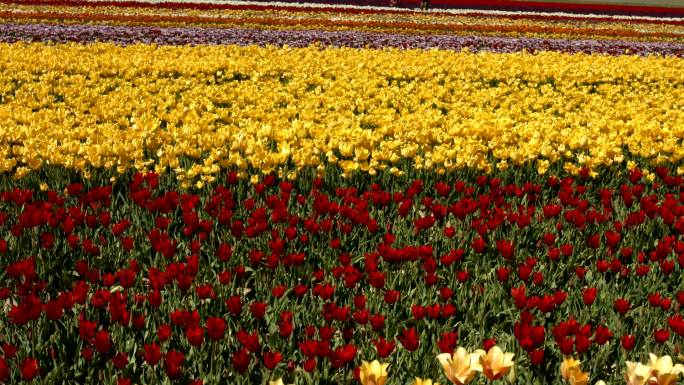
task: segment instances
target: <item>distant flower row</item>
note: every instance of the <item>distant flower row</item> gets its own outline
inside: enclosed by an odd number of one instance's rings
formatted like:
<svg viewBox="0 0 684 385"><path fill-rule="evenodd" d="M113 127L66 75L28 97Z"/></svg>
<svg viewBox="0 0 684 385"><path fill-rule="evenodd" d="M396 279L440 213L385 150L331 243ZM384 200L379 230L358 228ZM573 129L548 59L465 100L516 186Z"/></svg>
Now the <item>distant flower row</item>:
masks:
<svg viewBox="0 0 684 385"><path fill-rule="evenodd" d="M459 13L476 10L493 14L524 14L536 16L589 17L608 17L616 19L655 19L664 20L683 17L684 11L681 7L663 7L656 4L633 5L572 3L568 2L564 3L555 1L465 0L433 0L431 4L443 13ZM301 9L345 9L369 12L378 11L384 12L391 11L397 12L403 8L415 9L420 5L420 0L311 0L302 2L286 0L278 1L206 0L133 0L125 2L129 5L133 4L150 5L165 7L190 6L231 8L236 7L271 7ZM5 2L18 3L46 4L51 3L68 3L83 5L116 4L121 2L110 0L5 0Z"/></svg>
<svg viewBox="0 0 684 385"><path fill-rule="evenodd" d="M304 47L314 44L339 47L368 48L438 49L457 50L467 49L473 52L485 51L502 53L523 51L533 52L542 51L554 51L570 53L594 53L614 55L622 55L628 53L639 55L663 55L684 57L684 43L622 41L616 40L577 40L476 36L440 35L418 35L394 34L354 31L318 31L314 30L296 31L252 29L198 28L75 25L5 24L0 32L0 41L12 43L17 42L93 43L102 41L125 45L141 43L163 45L205 45L268 45L298 47Z"/></svg>
<svg viewBox="0 0 684 385"><path fill-rule="evenodd" d="M606 40L623 39L645 41L684 41L684 25L675 21L629 20L616 20L608 18L581 19L575 18L524 18L519 15L451 14L376 12L351 12L334 9L324 11L320 10L303 9L295 12L288 8L263 8L209 9L150 7L129 7L127 2L117 6L83 7L71 5L30 5L22 4L0 4L0 18L10 23L68 24L92 23L100 25L176 27L250 28L295 30L308 29L338 31L380 32L399 34L451 34L464 35L575 39L579 37Z"/></svg>

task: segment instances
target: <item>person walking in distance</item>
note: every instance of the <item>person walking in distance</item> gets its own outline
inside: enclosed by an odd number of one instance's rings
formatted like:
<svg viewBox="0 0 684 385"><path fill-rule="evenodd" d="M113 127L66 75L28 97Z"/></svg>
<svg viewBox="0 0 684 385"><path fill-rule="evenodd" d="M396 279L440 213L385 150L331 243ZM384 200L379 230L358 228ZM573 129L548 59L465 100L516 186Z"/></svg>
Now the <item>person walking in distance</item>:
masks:
<svg viewBox="0 0 684 385"><path fill-rule="evenodd" d="M420 9L423 11L427 11L429 7L429 0L421 0Z"/></svg>

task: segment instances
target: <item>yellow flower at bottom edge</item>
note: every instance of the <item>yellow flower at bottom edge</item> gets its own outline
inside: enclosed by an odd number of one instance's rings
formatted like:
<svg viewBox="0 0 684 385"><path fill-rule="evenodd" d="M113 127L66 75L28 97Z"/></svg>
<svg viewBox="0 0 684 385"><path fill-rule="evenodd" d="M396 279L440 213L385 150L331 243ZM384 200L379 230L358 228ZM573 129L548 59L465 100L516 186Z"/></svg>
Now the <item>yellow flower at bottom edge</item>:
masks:
<svg viewBox="0 0 684 385"><path fill-rule="evenodd" d="M433 383L431 379L422 379L418 377L416 377L414 382L413 385L441 385L438 383Z"/></svg>
<svg viewBox="0 0 684 385"><path fill-rule="evenodd" d="M477 350L476 353L480 355L480 366L481 364L483 374L489 379L493 381L506 375L514 364L513 361L514 353L505 353L496 345L489 349L489 351L485 354L484 350Z"/></svg>
<svg viewBox="0 0 684 385"><path fill-rule="evenodd" d="M677 382L680 374L684 373L684 365L678 364L673 364L672 358L668 355L660 357L650 352L649 357L649 363L652 370L652 376L650 382L656 381L657 385L670 385Z"/></svg>
<svg viewBox="0 0 684 385"><path fill-rule="evenodd" d="M568 381L570 376L570 372L580 368L580 361L575 359L571 357L565 357L563 361L560 366L560 371L561 375L564 380Z"/></svg>
<svg viewBox="0 0 684 385"><path fill-rule="evenodd" d="M627 385L645 385L648 381L651 376L651 367L644 365L639 362L635 362L627 361L626 364L627 367L624 376Z"/></svg>
<svg viewBox="0 0 684 385"><path fill-rule="evenodd" d="M459 347L453 354L445 353L439 354L437 358L443 369L447 378L453 383L459 385L465 385L472 381L478 371L482 371L482 367L479 362L479 355L475 353L468 354L466 350L462 347Z"/></svg>
<svg viewBox="0 0 684 385"><path fill-rule="evenodd" d="M282 378L280 378L274 381L269 381L269 385L284 385L283 380L282 382Z"/></svg>
<svg viewBox="0 0 684 385"><path fill-rule="evenodd" d="M589 378L589 374L585 372L582 372L579 368L575 368L577 369L570 370L568 381L570 385L588 385Z"/></svg>
<svg viewBox="0 0 684 385"><path fill-rule="evenodd" d="M362 364L360 370L360 381L362 385L384 385L387 379L388 375L387 369L389 365L388 363L381 364L379 361L375 360L370 363L366 361L362 361Z"/></svg>

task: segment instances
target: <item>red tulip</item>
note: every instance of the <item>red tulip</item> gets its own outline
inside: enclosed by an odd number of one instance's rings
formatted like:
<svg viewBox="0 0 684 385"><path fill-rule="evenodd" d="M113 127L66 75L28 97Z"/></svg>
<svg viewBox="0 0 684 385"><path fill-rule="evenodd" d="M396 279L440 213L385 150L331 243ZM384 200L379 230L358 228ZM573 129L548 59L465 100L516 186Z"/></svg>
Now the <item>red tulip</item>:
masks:
<svg viewBox="0 0 684 385"><path fill-rule="evenodd" d="M151 366L155 366L161 359L162 355L160 347L155 343L145 344L143 347L143 357L146 363Z"/></svg>
<svg viewBox="0 0 684 385"><path fill-rule="evenodd" d="M255 301L250 305L250 310L253 316L257 319L262 319L264 316L266 311L267 305L266 303L257 301Z"/></svg>
<svg viewBox="0 0 684 385"><path fill-rule="evenodd" d="M632 335L623 335L621 338L621 344L624 349L630 351L635 347L636 339L636 337Z"/></svg>
<svg viewBox="0 0 684 385"><path fill-rule="evenodd" d="M452 332L447 332L443 333L441 338L438 342L438 345L442 353L452 353L456 346L458 339L458 333L454 331Z"/></svg>
<svg viewBox="0 0 684 385"><path fill-rule="evenodd" d="M508 280L510 273L510 269L505 267L500 267L496 270L497 280L500 282L505 282Z"/></svg>
<svg viewBox="0 0 684 385"><path fill-rule="evenodd" d="M486 241L481 237L476 239L472 242L472 246L475 252L481 254L482 252L483 254L486 249Z"/></svg>
<svg viewBox="0 0 684 385"><path fill-rule="evenodd" d="M164 363L164 369L169 377L169 378L174 379L179 378L182 373L182 367L185 357L183 353L175 350L172 350L166 353Z"/></svg>
<svg viewBox="0 0 684 385"><path fill-rule="evenodd" d="M494 338L489 338L491 339L487 339L483 340L483 348L486 352L487 351L497 344L497 340Z"/></svg>
<svg viewBox="0 0 684 385"><path fill-rule="evenodd" d="M0 381L6 381L9 377L10 372L6 361L4 358L0 357Z"/></svg>
<svg viewBox="0 0 684 385"><path fill-rule="evenodd" d="M226 326L226 322L223 318L217 317L209 317L206 322L207 336L212 340L216 341L220 340L224 338Z"/></svg>
<svg viewBox="0 0 684 385"><path fill-rule="evenodd" d="M609 341L612 337L612 333L607 327L603 325L600 325L596 328L594 340L598 345L602 345Z"/></svg>
<svg viewBox="0 0 684 385"><path fill-rule="evenodd" d="M619 298L614 301L614 310L618 312L620 315L624 315L629 311L631 306L628 300L623 298Z"/></svg>
<svg viewBox="0 0 684 385"><path fill-rule="evenodd" d="M39 373L40 369L38 365L38 360L28 357L22 361L20 366L20 370L22 378L26 381L30 381L34 379Z"/></svg>
<svg viewBox="0 0 684 385"><path fill-rule="evenodd" d="M670 336L670 332L667 330L663 329L659 329L654 331L654 338L657 343L662 344L668 340Z"/></svg>
<svg viewBox="0 0 684 385"><path fill-rule="evenodd" d="M398 301L400 296L400 292L396 290L387 290L385 293L384 297L384 301L388 304L393 304Z"/></svg>
<svg viewBox="0 0 684 385"><path fill-rule="evenodd" d="M511 288L511 297L513 297L515 304L518 309L523 309L526 307L527 303L526 290L525 286L521 286L516 288Z"/></svg>
<svg viewBox="0 0 684 385"><path fill-rule="evenodd" d="M557 342L558 345L561 352L565 355L572 355L574 348L573 339L568 337L565 337L558 341Z"/></svg>
<svg viewBox="0 0 684 385"><path fill-rule="evenodd" d="M596 298L597 294L597 288L593 287L591 288L587 288L582 291L584 305L591 306L594 302Z"/></svg>
<svg viewBox="0 0 684 385"><path fill-rule="evenodd" d="M106 353L110 350L112 345L108 331L102 330L95 333L93 344L96 350L102 354Z"/></svg>
<svg viewBox="0 0 684 385"><path fill-rule="evenodd" d="M234 368L238 373L244 373L248 369L251 359L251 358L247 350L243 348L235 353L233 355L231 360Z"/></svg>
<svg viewBox="0 0 684 385"><path fill-rule="evenodd" d="M8 343L3 343L1 347L2 347L2 351L5 359L11 359L15 357L17 352L17 348L13 345Z"/></svg>
<svg viewBox="0 0 684 385"><path fill-rule="evenodd" d="M171 337L172 333L171 327L167 324L161 324L157 329L157 336L160 341L163 342L167 340Z"/></svg>
<svg viewBox="0 0 684 385"><path fill-rule="evenodd" d="M396 343L392 341L389 342L385 340L385 338L381 336L379 339L372 341L375 346L379 357L382 358L388 357L393 351L396 345Z"/></svg>
<svg viewBox="0 0 684 385"><path fill-rule="evenodd" d="M186 337L191 345L198 347L202 345L204 338L204 330L197 326L192 326L186 330Z"/></svg>
<svg viewBox="0 0 684 385"><path fill-rule="evenodd" d="M375 314L377 315L371 315L369 318L370 323L373 330L376 331L382 330L384 327L385 318L384 316L380 314Z"/></svg>
<svg viewBox="0 0 684 385"><path fill-rule="evenodd" d="M278 363L282 361L282 354L279 352L274 352L268 351L263 353L263 356L264 364L269 370L273 370L278 364Z"/></svg>
<svg viewBox="0 0 684 385"><path fill-rule="evenodd" d="M316 368L316 362L315 358L309 358L304 362L303 367L308 373L312 373Z"/></svg>
<svg viewBox="0 0 684 385"><path fill-rule="evenodd" d="M126 367L128 363L128 358L127 354L123 352L118 353L112 357L112 362L115 368L120 369L122 369Z"/></svg>
<svg viewBox="0 0 684 385"><path fill-rule="evenodd" d="M684 317L680 314L675 315L675 316L668 318L668 323L674 332L680 336L684 336Z"/></svg>
<svg viewBox="0 0 684 385"><path fill-rule="evenodd" d="M531 351L528 353L530 358L530 362L531 364L536 366L541 365L544 361L544 353L545 353L544 349L538 349Z"/></svg>
<svg viewBox="0 0 684 385"><path fill-rule="evenodd" d="M229 312L234 315L236 315L236 316L240 314L242 310L242 306L241 297L239 296L231 296L225 302Z"/></svg>
<svg viewBox="0 0 684 385"><path fill-rule="evenodd" d="M509 260L513 257L515 251L514 247L513 242L506 240L498 240L497 242L496 240L497 249L504 259Z"/></svg>
<svg viewBox="0 0 684 385"><path fill-rule="evenodd" d="M403 329L397 338L398 338L402 345L409 351L413 351L417 349L419 345L420 341L417 333L414 327L409 328L411 329Z"/></svg>
<svg viewBox="0 0 684 385"><path fill-rule="evenodd" d="M251 352L257 352L260 348L259 340L259 336L256 331L249 335L245 330L241 330L236 333L236 337L241 344L248 350Z"/></svg>

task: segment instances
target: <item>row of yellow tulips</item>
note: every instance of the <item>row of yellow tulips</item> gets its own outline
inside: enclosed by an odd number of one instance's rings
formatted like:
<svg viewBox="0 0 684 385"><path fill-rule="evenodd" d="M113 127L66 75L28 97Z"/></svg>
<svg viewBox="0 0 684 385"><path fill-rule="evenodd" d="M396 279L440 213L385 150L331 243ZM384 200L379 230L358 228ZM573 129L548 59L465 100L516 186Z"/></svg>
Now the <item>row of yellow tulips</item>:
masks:
<svg viewBox="0 0 684 385"><path fill-rule="evenodd" d="M447 353L440 354L436 357L443 369L446 377L452 383L458 385L465 385L470 383L478 373L482 373L488 380L493 381L506 377L509 383L514 383L516 377L513 353L505 352L497 346L493 346L487 352L479 349L471 353L461 346L451 354ZM678 381L680 374L684 374L684 364L674 364L672 358L668 355L659 357L655 354L649 353L649 364L627 361L624 376L626 385L672 385ZM363 361L359 373L359 379L362 385L385 385L389 376L388 371L389 364L375 360L371 362ZM581 361L570 357L565 357L560 367L560 374L565 381L571 385L587 385L589 381L589 373L581 371ZM441 385L430 379L416 378L413 385ZM284 385L282 378L269 382L269 385ZM603 380L599 380L594 385L607 385Z"/></svg>
<svg viewBox="0 0 684 385"><path fill-rule="evenodd" d="M678 381L680 374L684 373L684 366L680 364L673 364L672 358L668 355L660 357L650 352L649 357L649 362L646 366L640 362L627 361L624 376L627 385L671 385ZM566 357L560 367L561 376L571 385L588 385L589 373L583 372L580 367L580 361L570 357ZM606 385L603 380L599 380L595 385Z"/></svg>
<svg viewBox="0 0 684 385"><path fill-rule="evenodd" d="M322 169L334 163L348 176L357 171L373 174L386 170L399 175L406 160L416 168L445 172L466 167L487 171L529 164L543 174L557 163L573 174L583 167L593 171L604 165L623 164L633 155L658 163L677 162L684 158L684 87L684 60L676 58L521 53L505 54L410 50L391 50L207 46L193 47L117 46L109 44L76 45L0 44L0 57L6 58L0 72L0 170L21 177L46 165L64 166L87 175L96 167L124 172L132 167L174 173L185 188L194 183L211 183L222 168L238 169L244 175L262 172L294 177L299 169Z"/></svg>

